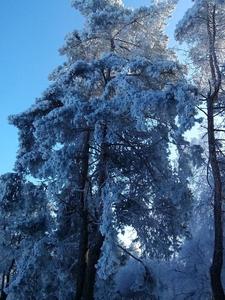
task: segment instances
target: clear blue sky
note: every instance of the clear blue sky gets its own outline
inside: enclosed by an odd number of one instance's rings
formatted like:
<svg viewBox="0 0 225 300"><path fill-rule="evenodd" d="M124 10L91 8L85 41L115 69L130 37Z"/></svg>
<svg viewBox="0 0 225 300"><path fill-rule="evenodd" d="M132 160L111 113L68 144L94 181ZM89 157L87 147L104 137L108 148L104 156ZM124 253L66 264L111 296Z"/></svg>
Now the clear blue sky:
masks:
<svg viewBox="0 0 225 300"><path fill-rule="evenodd" d="M82 27L82 19L78 13L70 7L70 0L40 0L36 1L26 0L1 0L0 19L0 31L1 35L0 56L0 99L1 103L0 118L0 139L1 143L0 152L0 174L11 171L16 157L17 145L17 130L13 127L8 125L7 118L8 115L18 113L28 108L48 85L48 74L59 64L63 61L63 57L60 57L57 50L61 47L66 34L76 28L78 29ZM191 0L181 0L168 29L168 33L172 39L175 24L182 16L184 12L191 4ZM136 7L150 4L150 0L126 0L124 3L131 7Z"/></svg>

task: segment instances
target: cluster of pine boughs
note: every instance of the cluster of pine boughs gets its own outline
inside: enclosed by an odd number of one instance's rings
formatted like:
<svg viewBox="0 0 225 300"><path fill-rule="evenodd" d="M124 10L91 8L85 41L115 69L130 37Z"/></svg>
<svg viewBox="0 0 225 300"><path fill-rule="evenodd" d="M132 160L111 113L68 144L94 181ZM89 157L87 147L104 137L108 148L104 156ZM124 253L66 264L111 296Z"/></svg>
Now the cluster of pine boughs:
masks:
<svg viewBox="0 0 225 300"><path fill-rule="evenodd" d="M72 6L80 11L85 19L84 30L71 32L66 38L60 53L65 56L65 63L57 68L50 76L51 85L26 112L10 117L10 122L19 129L19 146L14 171L0 176L0 260L1 300L102 300L115 299L178 300L189 299L198 300L225 300L223 285L225 280L223 264L223 214L225 167L224 137L225 129L224 117L225 105L225 2L217 0L196 0L177 26L176 39L187 44L183 47L188 54L188 66L179 62L173 50L168 48L168 38L165 33L167 23L177 4L176 0L152 1L150 6L137 9L127 9L121 0L72 0Z"/></svg>

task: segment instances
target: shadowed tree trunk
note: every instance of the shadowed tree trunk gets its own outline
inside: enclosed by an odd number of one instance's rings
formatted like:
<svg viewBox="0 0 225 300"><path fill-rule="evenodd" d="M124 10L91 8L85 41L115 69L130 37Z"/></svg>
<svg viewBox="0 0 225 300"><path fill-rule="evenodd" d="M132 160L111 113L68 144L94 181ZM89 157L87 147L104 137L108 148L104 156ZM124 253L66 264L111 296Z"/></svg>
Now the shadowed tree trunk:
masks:
<svg viewBox="0 0 225 300"><path fill-rule="evenodd" d="M107 126L103 124L103 132L102 130L103 142L101 148L100 159L98 167L99 168L98 177L98 193L99 203L98 220L98 224L92 223L90 227L89 234L89 248L86 257L87 262L85 282L83 294L83 300L94 300L94 293L96 278L96 266L101 255L101 250L104 240L104 238L100 231L99 224L100 226L100 218L102 214L103 206L102 193L102 189L104 185L107 178L107 150L108 146L105 141L107 132Z"/></svg>
<svg viewBox="0 0 225 300"><path fill-rule="evenodd" d="M223 288L221 280L221 275L223 264L223 234L222 211L222 186L220 170L216 152L216 143L214 131L214 126L213 111L212 107L213 103L210 98L208 101L208 132L209 154L210 162L212 170L214 181L214 229L215 233L214 240L214 248L213 259L212 264L210 269L211 281L212 288L215 300L221 300L225 299Z"/></svg>
<svg viewBox="0 0 225 300"><path fill-rule="evenodd" d="M91 244L89 247L86 259L87 259L86 275L85 282L85 287L83 293L83 299L88 300L93 300L94 298L94 293L96 278L96 271L97 273L96 266L97 264L101 254L101 248L103 244L104 238L99 230L99 228L95 228L97 232L93 235Z"/></svg>
<svg viewBox="0 0 225 300"><path fill-rule="evenodd" d="M87 203L88 183L87 178L88 180L89 158L89 154L90 130L85 134L82 152L81 177L80 183L79 187L81 191L80 194L80 216L81 214L80 223L80 235L79 246L78 265L77 272L76 293L75 300L80 300L82 298L83 291L85 287L86 267L87 269L86 261L86 257L88 249L88 236L89 232L88 225L88 207Z"/></svg>
<svg viewBox="0 0 225 300"><path fill-rule="evenodd" d="M1 293L0 300L5 300L7 299L7 295L4 290L9 284L10 280L10 278L12 274L11 272L12 272L14 266L15 260L13 259L11 264L7 273L3 273L2 276L1 289Z"/></svg>
<svg viewBox="0 0 225 300"><path fill-rule="evenodd" d="M214 112L214 107L215 103L217 103L221 86L221 74L217 58L216 50L215 46L216 34L216 22L215 17L216 9L216 5L212 5L207 4L208 12L207 21L207 25L209 45L209 61L211 73L210 90L208 94L207 101L208 134L209 161L211 166L212 173L214 182L214 199L213 203L214 225L214 246L212 263L210 269L211 284L213 295L215 300L224 300L225 298L223 287L221 279L221 275L223 266L223 222L222 201L223 203L221 173L218 159L217 154L215 131Z"/></svg>
<svg viewBox="0 0 225 300"><path fill-rule="evenodd" d="M13 259L11 264L7 272L8 273L3 273L2 276L1 291L1 295L0 300L5 300L7 299L7 295L4 290L7 286L8 287L10 280L11 275L15 265L15 260Z"/></svg>
<svg viewBox="0 0 225 300"><path fill-rule="evenodd" d="M6 300L7 299L7 295L2 289L1 296L0 300Z"/></svg>
<svg viewBox="0 0 225 300"><path fill-rule="evenodd" d="M7 296L8 295L4 292L5 284L5 273L2 274L1 290L1 295L0 300L6 300Z"/></svg>

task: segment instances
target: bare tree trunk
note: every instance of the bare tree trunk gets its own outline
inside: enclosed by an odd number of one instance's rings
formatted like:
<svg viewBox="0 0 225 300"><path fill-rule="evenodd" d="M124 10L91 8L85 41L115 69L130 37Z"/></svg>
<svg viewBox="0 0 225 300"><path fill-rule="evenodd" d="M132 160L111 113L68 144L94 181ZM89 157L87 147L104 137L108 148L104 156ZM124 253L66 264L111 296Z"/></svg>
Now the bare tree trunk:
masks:
<svg viewBox="0 0 225 300"><path fill-rule="evenodd" d="M1 295L1 296L0 300L6 300L7 298L7 294L3 291L5 290L2 290Z"/></svg>
<svg viewBox="0 0 225 300"><path fill-rule="evenodd" d="M1 295L0 300L6 300L7 296L8 295L4 292L5 284L5 273L2 274L1 290Z"/></svg>
<svg viewBox="0 0 225 300"><path fill-rule="evenodd" d="M2 275L1 292L0 300L5 300L7 299L7 295L4 290L4 288L8 287L10 281L10 277L11 277L15 262L15 260L13 259L11 264L7 272L8 273L3 273Z"/></svg>
<svg viewBox="0 0 225 300"><path fill-rule="evenodd" d="M210 269L211 285L213 294L215 300L224 300L225 296L223 287L221 279L221 275L223 266L223 222L222 201L223 203L221 173L219 163L217 156L216 141L215 135L214 112L214 104L218 101L221 84L221 74L218 62L215 48L216 34L216 13L216 5L207 4L208 13L207 20L207 25L209 44L209 61L211 73L210 91L207 98L207 108L208 130L208 137L209 159L212 171L214 182L214 201L213 205L214 223L214 243L213 258L212 263Z"/></svg>
<svg viewBox="0 0 225 300"><path fill-rule="evenodd" d="M86 300L93 300L94 298L94 293L96 278L96 266L100 257L101 253L101 248L103 244L104 238L99 230L99 228L96 228L96 232L93 236L93 241L92 239L91 244L88 250L87 257L87 265L86 270L85 287L83 293L83 299Z"/></svg>
<svg viewBox="0 0 225 300"><path fill-rule="evenodd" d="M223 233L222 210L222 186L220 170L216 152L216 143L214 131L213 103L212 99L208 99L208 134L209 154L210 162L212 170L214 181L214 229L215 233L214 238L214 248L213 259L212 264L210 268L211 282L214 298L216 300L221 300L225 299L224 292L221 280L221 275L223 264Z"/></svg>
<svg viewBox="0 0 225 300"><path fill-rule="evenodd" d="M87 212L86 210L82 212L81 223L80 230L79 249L78 265L77 272L76 292L75 300L79 300L82 299L82 295L85 284L86 266L86 257L88 249L88 217Z"/></svg>
<svg viewBox="0 0 225 300"><path fill-rule="evenodd" d="M88 249L88 237L89 233L88 224L88 208L87 201L88 185L87 178L88 180L89 158L89 151L90 133L89 131L85 134L83 148L82 152L81 177L79 188L81 190L80 195L80 216L81 214L80 223L81 221L80 228L79 253L78 260L77 278L76 287L76 293L75 300L79 300L83 298L82 297L83 291L85 287L85 281L87 265L86 264L86 257Z"/></svg>
<svg viewBox="0 0 225 300"><path fill-rule="evenodd" d="M90 229L89 234L89 247L88 252L86 257L87 261L86 274L85 284L83 294L83 300L94 300L94 293L96 278L96 266L101 255L101 250L104 240L104 238L100 231L99 224L93 224ZM105 141L107 132L107 126L103 124L103 142L101 146L100 161L98 167L99 170L98 175L98 195L99 199L98 218L99 222L102 214L103 203L102 196L102 189L104 185L107 178L107 152L108 146Z"/></svg>

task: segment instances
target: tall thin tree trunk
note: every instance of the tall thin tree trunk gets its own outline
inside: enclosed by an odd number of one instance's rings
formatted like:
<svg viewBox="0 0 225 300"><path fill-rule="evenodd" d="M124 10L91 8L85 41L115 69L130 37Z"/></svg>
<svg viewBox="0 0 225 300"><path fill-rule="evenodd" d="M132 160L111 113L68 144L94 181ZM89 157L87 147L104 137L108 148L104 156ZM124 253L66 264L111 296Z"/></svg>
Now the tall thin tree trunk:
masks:
<svg viewBox="0 0 225 300"><path fill-rule="evenodd" d="M5 273L2 274L1 290L1 295L0 300L6 300L7 296L7 295L4 290L5 286Z"/></svg>
<svg viewBox="0 0 225 300"><path fill-rule="evenodd" d="M211 282L214 298L216 300L221 300L225 299L224 292L221 279L221 275L223 264L223 233L222 210L222 185L221 176L216 150L216 143L214 127L213 106L212 99L208 99L208 136L209 156L211 167L214 180L214 233L215 231L214 240L214 250L212 264L210 268Z"/></svg>
<svg viewBox="0 0 225 300"><path fill-rule="evenodd" d="M86 210L82 212L80 230L79 249L78 264L77 273L76 292L75 300L80 300L82 299L82 295L85 284L86 266L86 257L88 249L88 217L87 212Z"/></svg>
<svg viewBox="0 0 225 300"><path fill-rule="evenodd" d="M93 235L91 243L89 249L88 248L87 259L86 275L85 282L85 288L83 292L83 299L86 300L93 300L94 298L94 293L96 278L96 271L97 273L96 266L97 264L101 254L101 248L103 244L104 238L101 233L99 229L100 228L96 228L96 233Z"/></svg>
<svg viewBox="0 0 225 300"><path fill-rule="evenodd" d="M80 183L79 187L81 191L80 194L80 216L81 214L80 223L80 235L79 246L78 265L77 274L76 289L76 293L75 300L79 300L82 299L82 296L85 285L86 269L86 257L88 249L88 237L89 233L88 224L88 208L87 201L88 185L87 178L88 180L89 158L89 152L90 132L88 131L85 135L83 144L82 155L81 174Z"/></svg>
<svg viewBox="0 0 225 300"><path fill-rule="evenodd" d="M225 300L225 296L221 278L221 276L223 265L223 219L222 206L223 202L221 173L217 155L215 131L214 116L214 104L218 101L221 84L221 74L219 66L215 47L216 35L216 4L211 5L207 3L207 8L208 12L207 19L207 25L209 45L209 61L211 73L210 91L207 98L207 108L208 130L208 139L209 157L214 183L214 199L213 203L214 225L214 244L212 264L211 263L210 272L211 284L213 295L215 300Z"/></svg>
<svg viewBox="0 0 225 300"><path fill-rule="evenodd" d="M89 247L87 255L87 262L86 275L85 286L83 296L83 300L94 300L94 293L96 278L96 272L97 274L96 266L98 262L101 255L101 250L104 240L104 236L101 234L99 226L101 224L92 224L92 228L89 234ZM103 138L103 142L101 146L101 150L99 166L98 165L99 170L98 175L98 189L99 207L98 218L99 222L102 214L103 205L102 194L102 189L104 185L107 178L107 152L108 146L105 140L107 132L107 127L104 123L102 132Z"/></svg>
<svg viewBox="0 0 225 300"><path fill-rule="evenodd" d="M4 291L4 289L1 293L1 297L0 300L6 300L7 299L7 295Z"/></svg>
<svg viewBox="0 0 225 300"><path fill-rule="evenodd" d="M11 264L7 272L8 273L3 273L2 275L1 292L0 300L5 300L7 299L7 295L4 290L9 285L10 281L10 276L11 278L13 267L14 269L15 260L13 259Z"/></svg>

